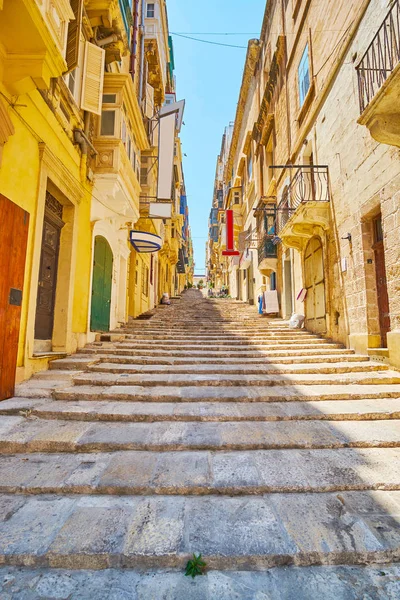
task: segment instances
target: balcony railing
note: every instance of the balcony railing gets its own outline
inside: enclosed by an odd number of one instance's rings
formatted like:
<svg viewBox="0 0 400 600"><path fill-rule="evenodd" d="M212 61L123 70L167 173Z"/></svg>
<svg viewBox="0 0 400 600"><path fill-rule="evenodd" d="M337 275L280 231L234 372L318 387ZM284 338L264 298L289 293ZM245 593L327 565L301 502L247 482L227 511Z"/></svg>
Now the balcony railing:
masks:
<svg viewBox="0 0 400 600"><path fill-rule="evenodd" d="M292 177L289 186L285 189L283 197L278 206L276 222L276 232L279 233L285 226L289 220L299 207L310 202L330 202L328 166L306 165L303 166L294 166L295 173Z"/></svg>
<svg viewBox="0 0 400 600"><path fill-rule="evenodd" d="M258 264L260 265L263 260L271 258L277 258L277 246L273 240L276 239L272 236L265 236L261 243L258 247Z"/></svg>
<svg viewBox="0 0 400 600"><path fill-rule="evenodd" d="M389 12L357 67L359 90L360 111L362 113L378 91L388 78L393 70L400 60L400 0L395 1Z"/></svg>

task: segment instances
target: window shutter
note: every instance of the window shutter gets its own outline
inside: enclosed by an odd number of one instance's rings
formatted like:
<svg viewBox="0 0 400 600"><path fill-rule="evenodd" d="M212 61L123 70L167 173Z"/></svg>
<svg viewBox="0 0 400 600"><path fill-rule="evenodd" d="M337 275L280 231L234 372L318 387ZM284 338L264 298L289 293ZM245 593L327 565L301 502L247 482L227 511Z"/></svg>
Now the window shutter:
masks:
<svg viewBox="0 0 400 600"><path fill-rule="evenodd" d="M100 115L102 106L102 96L104 76L105 50L87 41L85 44L85 60L83 76L81 107L84 110Z"/></svg>
<svg viewBox="0 0 400 600"><path fill-rule="evenodd" d="M71 7L75 15L75 19L70 21L68 27L68 32L66 52L67 72L70 72L78 66L80 38L80 35L82 20L83 0L70 0Z"/></svg>

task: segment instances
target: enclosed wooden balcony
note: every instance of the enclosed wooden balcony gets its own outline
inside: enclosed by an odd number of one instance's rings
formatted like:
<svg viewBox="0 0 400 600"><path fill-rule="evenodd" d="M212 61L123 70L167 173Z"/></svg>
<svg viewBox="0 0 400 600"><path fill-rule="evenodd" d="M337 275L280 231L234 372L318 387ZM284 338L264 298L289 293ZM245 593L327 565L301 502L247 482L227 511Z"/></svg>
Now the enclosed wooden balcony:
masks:
<svg viewBox="0 0 400 600"><path fill-rule="evenodd" d="M139 219L140 172L141 164L140 159L141 151L147 149L147 137L142 121L131 78L129 74L114 73L105 73L104 83L102 110L97 129L97 134L94 140L94 146L97 152L95 174L96 195L100 194L106 197L106 204L119 213L135 220Z"/></svg>
<svg viewBox="0 0 400 600"><path fill-rule="evenodd" d="M19 95L30 91L36 87L40 89L49 89L51 78L56 78L62 75L67 69L65 57L69 21L75 19L69 0L3 0L0 4L0 60L3 73L3 81L11 93Z"/></svg>
<svg viewBox="0 0 400 600"><path fill-rule="evenodd" d="M282 199L277 208L276 221L276 234L285 245L300 250L304 247L308 240L320 230L328 230L330 225L330 199L328 167L315 165L289 166L275 167L276 168L290 168L292 173L290 183L283 191Z"/></svg>
<svg viewBox="0 0 400 600"><path fill-rule="evenodd" d="M373 138L379 142L400 147L400 107L399 103L400 93L400 0L395 0L387 15L357 67L358 78L360 107L361 115L358 122L368 128Z"/></svg>
<svg viewBox="0 0 400 600"><path fill-rule="evenodd" d="M130 29L132 25L132 9L128 0L119 0L111 2L108 0L87 0L85 4L85 9L91 25L96 30L98 43L103 46L106 52L106 63L110 63L116 61L121 61L121 58L129 51L130 41Z"/></svg>

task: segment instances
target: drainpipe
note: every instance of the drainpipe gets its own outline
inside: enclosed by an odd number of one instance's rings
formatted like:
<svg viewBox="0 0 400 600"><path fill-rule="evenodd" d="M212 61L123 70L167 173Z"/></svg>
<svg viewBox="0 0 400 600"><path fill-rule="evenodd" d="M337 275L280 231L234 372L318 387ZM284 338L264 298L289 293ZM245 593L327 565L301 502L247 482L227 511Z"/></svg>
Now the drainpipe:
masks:
<svg viewBox="0 0 400 600"><path fill-rule="evenodd" d="M87 172L87 160L88 148L90 148L93 154L97 155L98 154L96 150L90 141L88 136L89 132L90 124L90 113L86 111L84 117L84 130L77 128L73 130L74 137L74 143L80 146L81 152L82 154L81 159L80 170L81 180L84 181L86 180Z"/></svg>
<svg viewBox="0 0 400 600"><path fill-rule="evenodd" d="M131 47L131 52L130 71L133 82L135 78L136 65L137 51L138 29L139 5L139 0L134 0L133 17L133 27Z"/></svg>
<svg viewBox="0 0 400 600"><path fill-rule="evenodd" d="M140 107L142 104L144 83L143 79L144 71L144 57L145 41L144 37L145 33L145 8L146 0L142 0L141 9L141 21L139 31L140 29L141 36L140 59L140 72L139 77L140 75L139 86L139 99Z"/></svg>

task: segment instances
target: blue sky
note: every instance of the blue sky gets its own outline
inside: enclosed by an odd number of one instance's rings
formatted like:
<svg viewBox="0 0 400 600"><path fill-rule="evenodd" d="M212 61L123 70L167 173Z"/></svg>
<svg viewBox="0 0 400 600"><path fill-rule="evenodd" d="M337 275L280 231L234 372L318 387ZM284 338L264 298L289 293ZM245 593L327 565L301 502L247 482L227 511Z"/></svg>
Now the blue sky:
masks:
<svg viewBox="0 0 400 600"><path fill-rule="evenodd" d="M175 63L175 72L177 80L177 99L186 99L185 124L181 133L183 152L188 155L184 159L184 168L197 273L204 273L208 217L211 205L216 162L216 158L219 152L224 128L229 122L234 120L246 52L245 49L219 47L173 36ZM192 0L167 0L170 31L190 35L215 42L246 46L249 38L259 37L266 0L204 0L200 2ZM244 35L193 35L198 32L239 32Z"/></svg>

